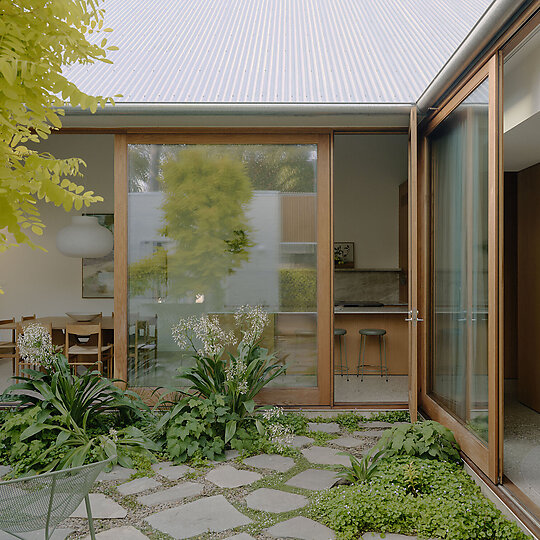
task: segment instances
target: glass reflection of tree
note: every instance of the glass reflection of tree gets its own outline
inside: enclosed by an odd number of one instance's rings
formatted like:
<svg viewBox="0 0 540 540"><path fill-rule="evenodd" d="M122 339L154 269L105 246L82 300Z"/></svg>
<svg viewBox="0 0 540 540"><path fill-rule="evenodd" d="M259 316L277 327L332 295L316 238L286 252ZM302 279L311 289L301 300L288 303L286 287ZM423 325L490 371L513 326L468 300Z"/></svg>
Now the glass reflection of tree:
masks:
<svg viewBox="0 0 540 540"><path fill-rule="evenodd" d="M168 296L194 299L198 295L207 295L218 288L222 280L248 258L249 232L245 210L252 196L252 186L242 161L225 154L217 154L208 147L197 146L178 149L179 151L166 157L161 164L160 174L158 180L164 196L161 206L163 225L159 232L168 242L169 248L162 247L153 254L130 265L130 291L132 295L141 295L150 289L155 291L157 282L167 282ZM238 246L239 235L243 240L246 246ZM153 161L157 158L150 153L148 157Z"/></svg>

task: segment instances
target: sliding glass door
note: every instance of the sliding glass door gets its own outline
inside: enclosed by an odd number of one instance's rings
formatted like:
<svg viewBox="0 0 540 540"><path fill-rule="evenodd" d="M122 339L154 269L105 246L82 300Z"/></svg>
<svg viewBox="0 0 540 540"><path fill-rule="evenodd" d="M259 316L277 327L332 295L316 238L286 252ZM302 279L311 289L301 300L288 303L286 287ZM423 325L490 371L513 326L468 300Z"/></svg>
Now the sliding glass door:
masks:
<svg viewBox="0 0 540 540"><path fill-rule="evenodd" d="M494 59L466 85L430 123L426 132L429 151L428 168L431 198L431 312L429 331L430 353L427 360L423 404L432 417L442 420L455 431L464 450L488 474L494 478L496 474L497 432L497 342L498 328L497 279L498 265L497 204L496 115L491 114L496 81Z"/></svg>
<svg viewBox="0 0 540 540"><path fill-rule="evenodd" d="M269 314L269 322L262 336L262 343L287 366L287 374L272 382L260 397L274 402L317 405L329 398L329 338L320 337L330 326L328 272L321 268L322 257L329 257L329 237L320 228L328 227L329 213L320 211L328 204L328 146L324 137L306 137L295 142L274 137L223 135L220 142L216 136L195 135L178 137L133 137L128 145L128 198L127 202L128 258L127 324L128 328L128 378L130 386L154 387L171 385L179 368L192 362L192 351L175 343L171 328L182 319L205 316L218 323L226 334L235 328L235 312L246 306L259 306Z"/></svg>

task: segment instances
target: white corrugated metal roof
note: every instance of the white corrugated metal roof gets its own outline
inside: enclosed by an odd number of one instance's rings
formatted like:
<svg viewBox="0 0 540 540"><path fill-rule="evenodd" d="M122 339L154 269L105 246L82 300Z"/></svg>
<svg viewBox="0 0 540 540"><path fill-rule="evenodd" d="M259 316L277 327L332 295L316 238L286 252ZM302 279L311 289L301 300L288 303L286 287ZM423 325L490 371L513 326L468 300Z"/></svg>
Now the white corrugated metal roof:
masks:
<svg viewBox="0 0 540 540"><path fill-rule="evenodd" d="M71 67L65 71L68 77L89 93L103 95L124 94L117 102L134 103L413 103L477 22L493 0L141 0L105 0L106 24L115 30L109 36L109 43L120 47L120 51L109 54L114 65L101 64Z"/></svg>

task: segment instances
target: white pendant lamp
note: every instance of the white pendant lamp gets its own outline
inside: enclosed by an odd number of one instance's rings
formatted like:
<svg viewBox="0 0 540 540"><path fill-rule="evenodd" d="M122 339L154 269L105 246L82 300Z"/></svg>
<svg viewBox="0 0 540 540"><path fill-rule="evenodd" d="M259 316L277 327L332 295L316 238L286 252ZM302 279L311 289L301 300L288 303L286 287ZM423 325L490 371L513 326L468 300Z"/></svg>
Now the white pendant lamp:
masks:
<svg viewBox="0 0 540 540"><path fill-rule="evenodd" d="M106 227L99 225L97 217L87 216L73 216L70 224L59 231L56 238L56 244L59 251L66 256L80 258L98 258L107 255L113 249L113 235Z"/></svg>

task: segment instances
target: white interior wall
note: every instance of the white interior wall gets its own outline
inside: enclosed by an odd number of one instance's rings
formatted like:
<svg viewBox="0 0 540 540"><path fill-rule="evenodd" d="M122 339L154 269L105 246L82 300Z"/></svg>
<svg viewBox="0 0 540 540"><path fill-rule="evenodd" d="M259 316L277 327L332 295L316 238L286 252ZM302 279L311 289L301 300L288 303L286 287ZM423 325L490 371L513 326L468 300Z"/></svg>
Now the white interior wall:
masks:
<svg viewBox="0 0 540 540"><path fill-rule="evenodd" d="M37 316L62 315L67 311L94 311L109 314L113 311L113 299L82 299L82 259L65 257L57 250L55 242L57 231L69 223L72 215L80 215L84 212L99 213L114 213L114 195L113 176L114 160L113 135L96 135L54 134L37 148L43 152L49 152L59 158L80 157L86 162L87 167L81 169L84 177L73 179L103 197L105 202L97 203L80 211L65 212L63 208L39 202L38 206L46 227L43 237L35 239L48 251L33 250L27 246L14 247L0 255L0 284L5 294L0 296L0 318L16 317L36 313Z"/></svg>
<svg viewBox="0 0 540 540"><path fill-rule="evenodd" d="M344 134L335 136L334 143L334 242L354 242L355 269L399 269L399 185L407 180L407 134Z"/></svg>

